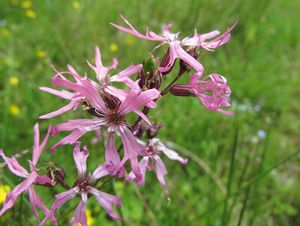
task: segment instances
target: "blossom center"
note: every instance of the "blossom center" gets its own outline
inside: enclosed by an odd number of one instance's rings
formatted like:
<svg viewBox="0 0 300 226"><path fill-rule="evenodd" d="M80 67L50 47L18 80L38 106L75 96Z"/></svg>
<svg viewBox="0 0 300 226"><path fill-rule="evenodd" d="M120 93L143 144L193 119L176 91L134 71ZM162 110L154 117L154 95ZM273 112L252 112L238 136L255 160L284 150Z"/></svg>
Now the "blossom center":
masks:
<svg viewBox="0 0 300 226"><path fill-rule="evenodd" d="M108 122L109 124L118 125L122 124L124 121L124 116L122 115L118 112L114 112L108 116Z"/></svg>
<svg viewBox="0 0 300 226"><path fill-rule="evenodd" d="M155 154L156 154L156 148L154 146L150 145L148 145L146 149L148 155L151 156Z"/></svg>
<svg viewBox="0 0 300 226"><path fill-rule="evenodd" d="M91 184L88 178L82 178L78 179L75 183L75 187L76 186L79 188L80 192L88 192L91 187Z"/></svg>

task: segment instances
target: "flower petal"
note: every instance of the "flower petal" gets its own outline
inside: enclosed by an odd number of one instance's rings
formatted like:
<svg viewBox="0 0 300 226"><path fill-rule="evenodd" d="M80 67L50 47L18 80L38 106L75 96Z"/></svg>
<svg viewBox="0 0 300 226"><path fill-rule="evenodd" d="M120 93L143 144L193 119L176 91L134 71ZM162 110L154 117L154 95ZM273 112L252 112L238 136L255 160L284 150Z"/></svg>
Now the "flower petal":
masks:
<svg viewBox="0 0 300 226"><path fill-rule="evenodd" d="M153 100L157 99L159 97L160 93L157 89L151 89L141 92L131 91L126 98L122 103L119 108L119 113L121 114L125 114L132 111L137 110L139 107L147 104Z"/></svg>
<svg viewBox="0 0 300 226"><path fill-rule="evenodd" d="M77 109L77 108L81 101L81 98L76 98L78 99L73 99L70 103L55 111L51 112L50 113L39 116L40 119L47 119L55 117L64 113L72 109Z"/></svg>
<svg viewBox="0 0 300 226"><path fill-rule="evenodd" d="M207 42L205 42L205 40L212 37L213 36L209 37L211 35L206 34L207 36L202 35L201 38L202 41L201 46L202 47L208 50L214 49L226 43L230 40L231 36L231 33L235 26L236 26L237 22L237 20L226 32L212 40Z"/></svg>
<svg viewBox="0 0 300 226"><path fill-rule="evenodd" d="M156 163L156 174L159 181L162 186L163 187L165 188L166 187L166 183L164 179L164 177L167 173L166 167L165 166L163 162L160 158L160 157L156 155L157 156L154 156Z"/></svg>
<svg viewBox="0 0 300 226"><path fill-rule="evenodd" d="M120 131L119 130L122 141L124 148L124 157L118 168L115 170L114 174L116 174L120 168L129 158L130 161L132 170L134 173L136 177L136 181L139 182L142 178L142 176L139 168L137 156L141 153L143 149L141 145L138 143L137 139L127 127L123 127Z"/></svg>
<svg viewBox="0 0 300 226"><path fill-rule="evenodd" d="M126 28L119 25L113 24L115 23L109 23L113 26L117 28L117 29L122 31L133 35L139 38L147 40L158 41L165 41L165 38L162 36L157 35L153 32L156 36L152 35L150 36L147 31L146 34L147 35L144 35L137 31L123 16L121 16L122 20L130 27L128 28Z"/></svg>
<svg viewBox="0 0 300 226"><path fill-rule="evenodd" d="M101 166L100 164L92 174L91 179L92 182L99 179L100 178L104 176L106 176L110 174L108 170L107 169L107 165L105 164L101 164Z"/></svg>
<svg viewBox="0 0 300 226"><path fill-rule="evenodd" d="M22 177L26 177L28 174L28 172L20 165L15 157L11 157L11 158L5 156L2 149L0 149L0 155L3 159L7 165L10 171L16 175Z"/></svg>
<svg viewBox="0 0 300 226"><path fill-rule="evenodd" d="M51 152L57 151L56 150L57 148L64 145L69 144L74 144L78 139L84 135L87 131L78 130L74 130L72 133L62 139L57 143L52 146L50 150L51 150Z"/></svg>
<svg viewBox="0 0 300 226"><path fill-rule="evenodd" d="M47 207L42 201L41 199L35 191L33 187L34 186L30 186L28 190L30 203L32 208L33 213L39 222L40 220L38 213L37 208L38 207L44 212L46 216L50 213L50 211ZM50 219L51 223L55 225L58 223L53 215Z"/></svg>
<svg viewBox="0 0 300 226"><path fill-rule="evenodd" d="M163 66L159 66L158 69L159 71L163 73L165 72L169 72L172 68L175 62L176 58L178 58L175 48L173 43L171 44L170 45L167 55L168 54L166 58L164 56L163 61ZM164 61L165 58L165 63Z"/></svg>
<svg viewBox="0 0 300 226"><path fill-rule="evenodd" d="M55 196L56 199L51 208L51 212L53 213L58 209L66 202L76 196L76 195L79 191L79 189L78 187L74 187L69 190L56 195Z"/></svg>
<svg viewBox="0 0 300 226"><path fill-rule="evenodd" d="M75 161L78 172L79 177L83 177L85 175L86 171L86 162L89 155L89 152L86 146L84 146L81 150L80 147L80 142L76 142L74 146L73 155L73 157Z"/></svg>
<svg viewBox="0 0 300 226"><path fill-rule="evenodd" d="M120 163L121 162L120 157L116 148L115 143L115 135L114 133L110 133L108 136L106 146L105 156L107 169L111 175ZM123 176L125 171L126 170L122 167L119 171L118 174L119 176Z"/></svg>
<svg viewBox="0 0 300 226"><path fill-rule="evenodd" d="M181 44L175 43L173 47L177 57L181 59L186 63L188 64L196 70L197 72L202 73L204 69L201 63L199 62L185 51L180 45ZM171 50L171 45L170 48Z"/></svg>
<svg viewBox="0 0 300 226"><path fill-rule="evenodd" d="M87 203L83 201L81 201L78 205L75 211L75 213L71 220L71 224L74 226L78 226L80 224L82 226L87 226L87 218L86 213Z"/></svg>
<svg viewBox="0 0 300 226"><path fill-rule="evenodd" d="M59 124L55 126L53 126L52 131L52 135L54 136L58 133L62 131L72 131L72 133L65 137L53 146L51 149L52 153L54 151L60 146L67 144L73 144L82 136L87 132L95 130L97 130L103 125L104 121L103 119L96 118L94 119L84 119L70 120L65 123Z"/></svg>
<svg viewBox="0 0 300 226"><path fill-rule="evenodd" d="M34 127L34 143L32 157L32 161L33 165L36 165L40 157L40 156L48 141L49 136L51 131L51 124L48 128L47 133L41 144L39 144L39 138L40 140L39 131L39 125L37 122Z"/></svg>
<svg viewBox="0 0 300 226"><path fill-rule="evenodd" d="M154 137L151 141L151 142L155 142L157 145L158 150L162 151L169 159L178 161L182 163L182 164L186 164L188 161L188 159L183 158L176 152L172 150L167 148L159 139L155 138Z"/></svg>
<svg viewBox="0 0 300 226"><path fill-rule="evenodd" d="M142 158L139 163L139 167L141 172L142 178L139 182L138 180L138 185L140 186L144 185L145 181L145 176L149 160L149 157L146 156ZM127 181L131 181L135 179L136 179L136 177L133 171L131 171L126 178Z"/></svg>
<svg viewBox="0 0 300 226"><path fill-rule="evenodd" d="M16 200L20 194L28 189L34 182L37 176L38 175L34 172L31 172L24 181L19 184L10 192L7 195L2 208L0 211L0 217L4 213L14 205Z"/></svg>
<svg viewBox="0 0 300 226"><path fill-rule="evenodd" d="M142 64L136 65L131 64L128 68L127 68L117 74L113 76L111 76L110 81L113 82L122 82L128 86L128 87L133 88L137 88L138 86L135 82L130 79L130 77L138 72L142 69Z"/></svg>
<svg viewBox="0 0 300 226"><path fill-rule="evenodd" d="M100 191L94 188L91 188L90 193L93 194L96 199L105 210L112 219L117 220L119 219L119 217L114 211L112 207L112 205L117 205L120 209L122 205L121 200L119 197L108 194Z"/></svg>
<svg viewBox="0 0 300 226"><path fill-rule="evenodd" d="M56 96L60 97L64 99L68 99L70 100L74 95L75 94L65 90L60 91L47 87L39 87L40 90L47 92Z"/></svg>

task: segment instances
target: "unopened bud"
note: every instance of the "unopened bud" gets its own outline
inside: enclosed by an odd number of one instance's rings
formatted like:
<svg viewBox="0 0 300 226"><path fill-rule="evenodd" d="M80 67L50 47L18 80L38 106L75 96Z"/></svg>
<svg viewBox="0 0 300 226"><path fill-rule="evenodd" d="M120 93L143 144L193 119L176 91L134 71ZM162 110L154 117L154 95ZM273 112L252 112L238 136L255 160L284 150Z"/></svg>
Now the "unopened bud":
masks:
<svg viewBox="0 0 300 226"><path fill-rule="evenodd" d="M157 135L159 131L161 127L162 129L162 125L160 124L155 124L146 128L146 132L149 139L151 139L157 136Z"/></svg>
<svg viewBox="0 0 300 226"><path fill-rule="evenodd" d="M169 65L170 59L170 50L168 47L167 53L164 55L160 65L160 67L167 67L168 63ZM176 58L173 64L170 68L170 69L166 71L161 73L162 75L166 75L166 74L170 73L170 72L173 68L175 64L176 60Z"/></svg>
<svg viewBox="0 0 300 226"><path fill-rule="evenodd" d="M175 84L177 85L173 85L170 89L169 92L173 94L175 96L195 96L192 90L190 85L180 84Z"/></svg>
<svg viewBox="0 0 300 226"><path fill-rule="evenodd" d="M180 69L184 72L190 72L193 68L187 63L181 59L180 62ZM200 54L198 53L200 52L198 52L196 47L193 48L189 49L188 48L187 53L190 55L195 59L198 60Z"/></svg>
<svg viewBox="0 0 300 226"><path fill-rule="evenodd" d="M138 79L139 77L139 83L138 83L140 88L143 90L146 86L146 73L142 70L139 74Z"/></svg>
<svg viewBox="0 0 300 226"><path fill-rule="evenodd" d="M150 89L154 88L159 89L161 85L162 81L162 74L158 71L157 70L154 74L154 75L150 81L149 86Z"/></svg>
<svg viewBox="0 0 300 226"><path fill-rule="evenodd" d="M155 67L155 63L153 58L150 58L143 62L143 70L140 72L138 77L139 81L139 85L142 90L145 90L154 88L159 89L161 84L162 76L162 74L158 71L157 71Z"/></svg>

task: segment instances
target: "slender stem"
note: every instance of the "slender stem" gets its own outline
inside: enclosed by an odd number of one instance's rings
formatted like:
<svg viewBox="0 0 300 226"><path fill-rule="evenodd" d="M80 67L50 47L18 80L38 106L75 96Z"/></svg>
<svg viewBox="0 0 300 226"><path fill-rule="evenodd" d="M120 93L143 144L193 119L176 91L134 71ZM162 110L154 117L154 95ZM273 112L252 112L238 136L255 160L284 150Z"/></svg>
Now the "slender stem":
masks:
<svg viewBox="0 0 300 226"><path fill-rule="evenodd" d="M177 75L173 81L163 90L161 92L161 96L162 96L166 95L169 91L169 90L172 86L181 76L185 71L180 68L180 69Z"/></svg>
<svg viewBox="0 0 300 226"><path fill-rule="evenodd" d="M70 190L71 187L67 184L62 181L58 183L60 184L60 185L67 190Z"/></svg>

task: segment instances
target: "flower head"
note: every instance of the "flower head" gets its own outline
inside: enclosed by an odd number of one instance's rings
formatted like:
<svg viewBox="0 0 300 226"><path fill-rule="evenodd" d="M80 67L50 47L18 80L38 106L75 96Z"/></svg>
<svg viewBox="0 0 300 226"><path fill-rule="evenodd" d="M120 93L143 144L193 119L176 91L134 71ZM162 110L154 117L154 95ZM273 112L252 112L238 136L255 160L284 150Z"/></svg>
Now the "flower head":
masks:
<svg viewBox="0 0 300 226"><path fill-rule="evenodd" d="M9 110L8 108L10 115L11 113L11 115L16 117L20 115L21 111L19 107L17 107L19 106L15 104L11 104L9 107Z"/></svg>
<svg viewBox="0 0 300 226"><path fill-rule="evenodd" d="M194 58L183 49L184 46L201 47L210 50L222 45L226 43L230 38L230 33L234 27L235 24L230 28L222 35L218 37L216 37L221 32L217 31L213 31L205 34L199 34L195 31L194 37L190 38L187 37L182 40L179 39L179 33L171 33L170 30L171 24L163 26L163 31L161 35L157 34L152 31L147 31L145 35L137 31L125 18L121 16L123 20L129 28L128 28L112 23L110 24L120 30L133 35L139 38L152 41L158 41L169 45L168 54L168 62L163 66L158 68L160 72L165 72L169 71L172 67L176 59L179 58L188 64L198 72L203 72L203 66Z"/></svg>
<svg viewBox="0 0 300 226"><path fill-rule="evenodd" d="M194 94L198 97L205 107L209 110L214 110L228 115L232 115L235 113L221 109L221 107L228 107L232 105L228 101L231 94L231 89L227 84L227 80L223 76L216 74L211 74L201 80L201 74L196 73L190 77L189 84Z"/></svg>
<svg viewBox="0 0 300 226"><path fill-rule="evenodd" d="M17 76L11 76L9 80L10 84L13 86L17 86L19 84L19 80Z"/></svg>
<svg viewBox="0 0 300 226"><path fill-rule="evenodd" d="M39 217L37 209L38 206L47 216L49 214L49 210L38 195L34 189L34 184L51 184L51 180L45 175L39 175L37 171L36 165L45 146L46 146L51 129L51 127L48 128L47 134L41 144L39 138L39 128L38 124L35 124L34 129L34 144L32 154L32 161L30 161L30 172L29 172L19 164L16 158L14 157L9 158L4 154L2 149L0 149L0 155L6 163L10 171L16 175L25 179L23 181L12 190L12 191L7 194L5 201L1 210L0 211L0 216L3 214L14 205L16 200L21 193L27 191L29 195L29 198L33 213L39 221ZM50 219L52 223L56 225L56 220L53 216Z"/></svg>
<svg viewBox="0 0 300 226"><path fill-rule="evenodd" d="M51 149L53 152L59 146L67 144L73 144L82 136L87 132L98 130L102 127L106 127L109 134L107 143L106 144L106 162L110 172L114 174L119 173L119 169L123 175L123 165L129 159L133 170L136 174L137 178L140 178L140 173L137 162L138 153L142 150L140 145L129 128L125 117L128 113L133 112L137 114L145 120L149 124L151 124L147 117L139 110L139 106L143 106L157 98L160 94L158 90L154 89L150 89L145 91L133 91L129 92L124 100L114 99L116 103L111 106L104 102L99 94L91 86L86 98L89 103L86 110L90 113L96 116L96 118L90 119L83 119L69 120L68 122L57 125L53 127L52 134L55 135L62 131L71 131L71 133L56 144ZM115 146L115 135L120 136L124 147L124 157L121 163L121 161Z"/></svg>
<svg viewBox="0 0 300 226"><path fill-rule="evenodd" d="M143 145L143 150L140 154L144 157L140 160L139 164L142 174L142 180L138 181L137 182L138 185L144 185L145 181L145 174L147 170L151 171L155 169L157 178L162 186L165 188L166 187L166 183L164 179L164 177L167 173L167 171L165 165L159 156L161 152L165 154L169 159L178 161L182 164L186 164L188 160L183 158L180 156L174 151L169 149L157 138L153 138L146 144L140 141ZM137 178L134 173L130 172L127 178L128 181L131 181Z"/></svg>
<svg viewBox="0 0 300 226"><path fill-rule="evenodd" d="M132 89L136 90L140 89L137 83L132 81L129 77L141 70L142 66L141 64L137 65L130 65L129 67L115 75L111 76L107 73L112 70L117 68L118 62L115 57L111 66L105 67L102 63L100 49L96 46L95 53L95 66L89 62L87 62L90 67L95 71L98 83L94 82L85 75L84 77L80 76L74 68L70 65L68 65L68 71L63 72L59 72L54 68L56 75L52 79L52 85L57 86L61 86L65 88L73 90L75 92L71 92L66 90L57 90L47 87L40 87L40 90L44 91L65 99L70 100L70 103L63 107L53 112L40 116L40 118L45 119L51 118L57 116L66 112L72 109L76 110L80 104L82 100L88 99L90 103L91 102L101 102L94 96L105 95L105 93L115 96L123 101L129 91L127 90L122 90L111 86L111 82L121 82L125 84ZM68 76L75 80L75 83L71 81L67 76ZM151 107L155 104L150 102L149 105ZM92 101L88 98L94 99ZM88 90L91 89L91 92Z"/></svg>
<svg viewBox="0 0 300 226"><path fill-rule="evenodd" d="M87 217L86 213L88 194L93 195L102 207L103 207L110 217L116 220L120 218L118 216L113 209L113 204L120 208L122 204L120 198L100 191L93 186L94 182L102 177L109 175L105 165L100 165L92 174L87 174L87 168L86 163L89 153L88 148L84 147L80 150L80 142L76 142L74 148L73 152L73 156L78 172L78 178L75 183L73 187L69 190L65 192L56 195L56 199L51 208L51 211L42 222L43 226L49 218L53 217L55 212L65 203L77 195L81 195L81 200L76 209L73 217L71 220L72 225L78 225L79 223L83 226L87 226Z"/></svg>

